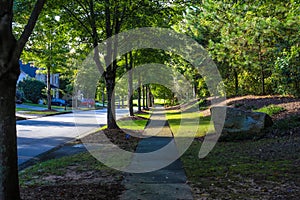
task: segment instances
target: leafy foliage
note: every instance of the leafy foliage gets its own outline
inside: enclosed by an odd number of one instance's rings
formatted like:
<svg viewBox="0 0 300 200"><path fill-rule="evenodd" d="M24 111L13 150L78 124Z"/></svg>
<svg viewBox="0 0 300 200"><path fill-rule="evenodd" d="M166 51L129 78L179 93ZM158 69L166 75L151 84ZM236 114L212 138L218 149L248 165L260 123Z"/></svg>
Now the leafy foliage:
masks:
<svg viewBox="0 0 300 200"><path fill-rule="evenodd" d="M32 101L34 103L38 103L38 100L45 97L43 94L43 90L44 90L46 86L44 83L33 78L28 78L24 80L20 82L19 81L18 87L22 92L23 90L24 96L25 94L25 99Z"/></svg>
<svg viewBox="0 0 300 200"><path fill-rule="evenodd" d="M204 1L189 8L184 20L174 27L177 31L185 33L191 36L207 49L217 65L223 77L228 95L259 94L270 93L299 95L299 75L300 71L299 66L299 44L300 22L299 18L300 10L299 2L294 0L284 1L258 1L254 2L240 1L225 1L214 0L210 1Z"/></svg>

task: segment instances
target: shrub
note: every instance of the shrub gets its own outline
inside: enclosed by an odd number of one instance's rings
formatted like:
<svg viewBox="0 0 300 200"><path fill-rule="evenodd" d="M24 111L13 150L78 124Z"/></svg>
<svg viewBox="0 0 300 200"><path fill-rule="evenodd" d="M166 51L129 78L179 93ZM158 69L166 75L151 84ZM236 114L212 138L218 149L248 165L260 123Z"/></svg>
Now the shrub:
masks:
<svg viewBox="0 0 300 200"><path fill-rule="evenodd" d="M26 78L26 79L22 81L18 84L18 88L22 91L23 91L25 98L26 99L33 102L34 103L38 103L38 100L45 97L42 92L42 91L46 86L44 83L33 78Z"/></svg>
<svg viewBox="0 0 300 200"><path fill-rule="evenodd" d="M16 94L16 100L24 101L25 100L25 96L23 91L19 89L17 89Z"/></svg>

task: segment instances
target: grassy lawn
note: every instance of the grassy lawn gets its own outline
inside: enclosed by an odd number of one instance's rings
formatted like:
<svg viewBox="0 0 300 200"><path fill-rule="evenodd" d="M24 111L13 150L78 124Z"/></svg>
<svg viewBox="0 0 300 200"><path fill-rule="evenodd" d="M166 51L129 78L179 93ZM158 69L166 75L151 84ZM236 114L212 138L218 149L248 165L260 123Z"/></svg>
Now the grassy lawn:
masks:
<svg viewBox="0 0 300 200"><path fill-rule="evenodd" d="M117 121L118 126L123 129L138 130L143 130L147 122L147 120L121 120Z"/></svg>
<svg viewBox="0 0 300 200"><path fill-rule="evenodd" d="M163 105L165 104L166 100L162 99L154 99L154 104ZM138 104L138 100L137 99L133 99L133 105L137 105ZM143 99L141 99L141 104L143 101Z"/></svg>
<svg viewBox="0 0 300 200"><path fill-rule="evenodd" d="M140 117L147 119L150 119L152 112L150 111L145 112L136 114L134 115Z"/></svg>
<svg viewBox="0 0 300 200"><path fill-rule="evenodd" d="M265 106L259 109L255 110L252 111L258 112L262 112L267 114L271 116L272 116L281 112L285 110L283 107L278 106L271 104L272 105Z"/></svg>
<svg viewBox="0 0 300 200"><path fill-rule="evenodd" d="M201 145L201 141L194 141L188 150L181 158L189 181L194 190L195 197L198 198L205 196L210 197L207 199L216 199L220 198L231 199L266 199L275 193L280 194L286 193L291 198L300 193L299 189L300 175L300 170L298 165L300 160L300 137L291 138L290 137L279 139L265 139L257 141L218 143L209 155L203 159L198 159L198 153Z"/></svg>
<svg viewBox="0 0 300 200"><path fill-rule="evenodd" d="M33 106L47 108L47 105L36 104L30 103L22 103L25 105ZM56 106L52 105L51 108L54 109L61 109L65 107L63 106Z"/></svg>
<svg viewBox="0 0 300 200"><path fill-rule="evenodd" d="M25 112L25 114L34 115L49 115L53 114L53 115L61 113L70 112L68 111L27 111L29 112Z"/></svg>
<svg viewBox="0 0 300 200"><path fill-rule="evenodd" d="M32 109L22 108L16 108L16 111L32 111Z"/></svg>
<svg viewBox="0 0 300 200"><path fill-rule="evenodd" d="M46 177L53 176L61 176L66 174L70 172L70 170L75 170L79 172L84 172L93 171L97 170L106 171L110 173L115 173L117 172L107 167L93 157L88 153L82 153L64 157L58 159L54 159L39 163L31 167L24 170L19 173L20 183L21 186L26 187L34 185L46 185L53 184L54 179L53 181Z"/></svg>
<svg viewBox="0 0 300 200"><path fill-rule="evenodd" d="M30 103L23 103L23 105L33 106L36 107L43 108L47 109L47 105L36 104ZM56 106L52 105L51 108L54 109L64 109L64 106ZM19 108L15 111L26 110L24 111L28 110L32 110L34 109ZM67 110L72 110L72 109L71 107L67 107Z"/></svg>
<svg viewBox="0 0 300 200"><path fill-rule="evenodd" d="M51 160L40 163L24 170L19 173L21 197L23 199L95 199L95 197L102 199L116 199L121 193L123 189L122 183L123 175L120 171L117 171L107 167L93 157L88 153L82 153Z"/></svg>
<svg viewBox="0 0 300 200"><path fill-rule="evenodd" d="M210 125L210 117L204 117L198 109L193 109L192 110L193 106L198 106L198 104L194 104L196 105L190 106L186 109L182 111L174 110L168 110L166 116L171 129L175 137L176 136L185 136L184 133L191 133L189 132L196 133L194 137L202 137L206 135L206 134L214 131L213 125Z"/></svg>

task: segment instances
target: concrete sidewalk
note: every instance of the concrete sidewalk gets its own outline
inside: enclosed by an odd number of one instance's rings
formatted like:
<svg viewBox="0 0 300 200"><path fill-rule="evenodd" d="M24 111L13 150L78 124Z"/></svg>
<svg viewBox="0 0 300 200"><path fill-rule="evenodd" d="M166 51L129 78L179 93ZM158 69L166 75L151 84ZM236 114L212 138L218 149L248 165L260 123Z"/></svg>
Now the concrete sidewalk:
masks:
<svg viewBox="0 0 300 200"><path fill-rule="evenodd" d="M166 167L151 172L143 173L127 173L123 183L125 186L125 190L119 199L126 200L139 199L144 200L161 199L168 200L181 199L188 200L193 199L191 189L187 183L187 179L180 159L178 159ZM136 153L147 153L156 151L168 145L174 146L173 151L169 154L177 154L176 145L173 139L173 135L166 121L164 112L159 110L159 115L151 116L152 126L150 122L146 128L145 132L147 136L155 134L155 136L142 139L137 146ZM143 167L147 168L152 165L156 166L166 162L172 156L168 155L155 156L153 160L141 159L138 160L133 157L132 164L137 164L138 162L139 167ZM164 125L161 127L156 126L162 124Z"/></svg>

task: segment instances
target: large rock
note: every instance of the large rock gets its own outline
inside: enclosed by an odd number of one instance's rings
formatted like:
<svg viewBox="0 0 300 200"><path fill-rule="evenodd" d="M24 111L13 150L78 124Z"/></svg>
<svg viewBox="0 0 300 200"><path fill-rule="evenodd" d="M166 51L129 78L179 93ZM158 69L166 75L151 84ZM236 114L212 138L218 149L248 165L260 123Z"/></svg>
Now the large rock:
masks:
<svg viewBox="0 0 300 200"><path fill-rule="evenodd" d="M223 106L217 106L211 108L212 121L214 122L215 129L223 132L222 133L220 139L222 141L230 141L237 140L250 139L263 136L263 130L268 127L272 126L273 123L271 117L265 113L259 112L244 111L240 109L236 108L229 107ZM223 129L221 130L222 126L222 121L219 116L222 116L222 112L226 112L226 115L224 123Z"/></svg>

